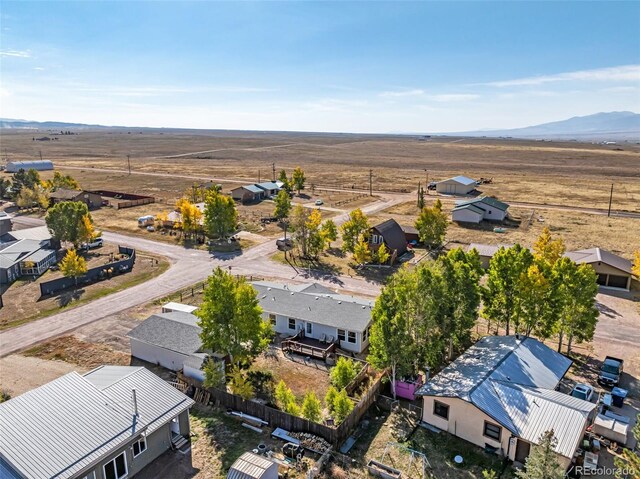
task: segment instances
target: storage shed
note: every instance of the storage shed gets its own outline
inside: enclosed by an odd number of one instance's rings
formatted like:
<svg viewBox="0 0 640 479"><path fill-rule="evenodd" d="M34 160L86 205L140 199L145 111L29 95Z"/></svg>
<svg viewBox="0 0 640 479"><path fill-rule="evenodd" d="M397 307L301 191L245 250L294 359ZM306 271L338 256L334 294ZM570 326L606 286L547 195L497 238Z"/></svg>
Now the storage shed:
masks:
<svg viewBox="0 0 640 479"><path fill-rule="evenodd" d="M457 176L436 183L436 190L438 193L462 195L468 194L476 188L477 182L470 178L463 176Z"/></svg>
<svg viewBox="0 0 640 479"><path fill-rule="evenodd" d="M246 452L239 457L232 465L227 475L227 479L278 479L278 465L274 462L266 458L250 452Z"/></svg>
<svg viewBox="0 0 640 479"><path fill-rule="evenodd" d="M7 163L6 168L6 173L15 173L22 169L26 171L31 169L39 171L53 170L54 166L52 162L48 160L39 160L35 161L11 161Z"/></svg>

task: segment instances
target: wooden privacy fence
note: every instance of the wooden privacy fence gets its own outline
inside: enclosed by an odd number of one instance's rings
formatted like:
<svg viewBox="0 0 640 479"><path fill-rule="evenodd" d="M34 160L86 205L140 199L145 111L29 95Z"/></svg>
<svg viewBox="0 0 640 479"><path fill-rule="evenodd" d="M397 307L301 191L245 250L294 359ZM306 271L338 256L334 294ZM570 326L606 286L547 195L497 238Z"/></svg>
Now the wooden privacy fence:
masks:
<svg viewBox="0 0 640 479"><path fill-rule="evenodd" d="M271 428L279 427L291 432L306 432L322 437L335 446L341 444L358 424L365 413L375 401L380 389L382 376L381 375L361 398L347 418L336 427L329 426L310 421L304 418L298 417L254 401L245 400L238 396L216 388L209 388L205 390L210 393L210 400L218 405L260 418L268 423ZM202 389L200 382L179 373L179 379L196 388L196 390Z"/></svg>

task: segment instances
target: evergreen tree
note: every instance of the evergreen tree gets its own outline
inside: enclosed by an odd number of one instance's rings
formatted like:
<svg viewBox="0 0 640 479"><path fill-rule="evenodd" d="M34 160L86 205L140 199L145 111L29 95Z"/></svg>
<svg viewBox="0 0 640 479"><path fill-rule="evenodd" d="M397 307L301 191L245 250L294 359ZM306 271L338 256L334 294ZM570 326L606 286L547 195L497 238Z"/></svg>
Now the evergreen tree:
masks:
<svg viewBox="0 0 640 479"><path fill-rule="evenodd" d="M12 179L11 188L13 198L17 198L23 188L28 188L33 189L37 185L41 184L39 174L35 169L30 169L26 171L22 168L12 175Z"/></svg>
<svg viewBox="0 0 640 479"><path fill-rule="evenodd" d="M360 208L350 211L349 218L341 227L341 231L343 243L343 251L353 253L356 245L360 239L361 236L367 236L369 231L369 224L366 216Z"/></svg>
<svg viewBox="0 0 640 479"><path fill-rule="evenodd" d="M276 403L281 410L285 412L296 416L300 416L301 412L299 407L296 402L296 399L290 388L288 388L283 380L281 380L276 387L275 394Z"/></svg>
<svg viewBox="0 0 640 479"><path fill-rule="evenodd" d="M255 393L254 389L252 385L245 376L240 368L236 366L231 371L229 375L229 383L230 389L233 394L237 395L246 400L248 400L254 397Z"/></svg>
<svg viewBox="0 0 640 479"><path fill-rule="evenodd" d="M542 434L537 445L533 445L530 453L526 460L525 468L516 472L519 479L563 479L565 476L565 469L558 463L555 449L557 442L553 429Z"/></svg>
<svg viewBox="0 0 640 479"><path fill-rule="evenodd" d="M302 417L314 422L319 422L322 418L322 406L319 399L317 397L314 392L308 392L305 396L302 405L301 411Z"/></svg>
<svg viewBox="0 0 640 479"><path fill-rule="evenodd" d="M330 370L330 378L331 384L340 390L346 387L356 377L357 373L356 366L353 360L342 356L340 356L334 367Z"/></svg>
<svg viewBox="0 0 640 479"><path fill-rule="evenodd" d="M424 187L423 189L419 182L418 188L417 199L417 206L421 211L425 206L425 194Z"/></svg>
<svg viewBox="0 0 640 479"><path fill-rule="evenodd" d="M335 417L337 423L341 423L350 414L354 407L354 404L348 396L346 390L342 389L335 397L333 403L333 413Z"/></svg>
<svg viewBox="0 0 640 479"><path fill-rule="evenodd" d="M389 261L390 255L385 243L382 243L379 247L376 253L377 259L380 265L385 264Z"/></svg>

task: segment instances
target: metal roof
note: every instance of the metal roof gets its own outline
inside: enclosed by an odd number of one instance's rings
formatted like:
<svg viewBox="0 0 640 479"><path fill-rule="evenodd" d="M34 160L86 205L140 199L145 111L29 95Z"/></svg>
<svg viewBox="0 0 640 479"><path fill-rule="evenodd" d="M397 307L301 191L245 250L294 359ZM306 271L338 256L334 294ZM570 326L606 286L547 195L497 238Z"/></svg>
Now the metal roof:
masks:
<svg viewBox="0 0 640 479"><path fill-rule="evenodd" d="M375 301L362 298L333 294L317 294L293 290L287 285L280 285L276 283L260 282L254 282L253 286L258 292L258 301L263 310L268 313L272 313L328 326L359 332L367 328L371 321L371 310Z"/></svg>
<svg viewBox="0 0 640 479"><path fill-rule="evenodd" d="M32 256L39 251L46 251L45 257L56 251L45 248L49 245L48 241L41 241L30 239L20 239L22 240L12 241L4 243L0 243L0 268L9 268L19 262L27 260ZM36 257L34 257L34 261L38 261Z"/></svg>
<svg viewBox="0 0 640 479"><path fill-rule="evenodd" d="M473 205L479 208L482 208L483 204L505 211L509 208L508 204L491 197L485 196L475 198L473 199L456 201L456 205L454 210L467 205Z"/></svg>
<svg viewBox="0 0 640 479"><path fill-rule="evenodd" d="M239 457L232 465L227 475L227 479L262 479L267 473L275 471L275 477L277 477L277 464L270 460L250 452L246 452Z"/></svg>
<svg viewBox="0 0 640 479"><path fill-rule="evenodd" d="M482 216L483 216L485 212L486 211L472 204L466 204L464 205L457 206L452 209L452 213L453 212L464 210L469 210L473 212Z"/></svg>
<svg viewBox="0 0 640 479"><path fill-rule="evenodd" d="M277 190L282 189L275 182L269 181L268 182L264 182L255 184L255 186L263 190Z"/></svg>
<svg viewBox="0 0 640 479"><path fill-rule="evenodd" d="M437 183L442 183L452 181L453 181L467 186L478 183L474 180L465 176L459 175L439 182Z"/></svg>
<svg viewBox="0 0 640 479"><path fill-rule="evenodd" d="M580 265L584 263L589 264L599 262L601 262L620 270L628 274L631 274L632 263L627 259L597 247L594 248L579 250L568 252L564 255Z"/></svg>
<svg viewBox="0 0 640 479"><path fill-rule="evenodd" d="M202 343L200 337L201 328L196 324L199 320L196 316L190 313L182 312L172 312L168 313L161 313L152 315L128 333L128 337L183 354L190 355L200 350Z"/></svg>
<svg viewBox="0 0 640 479"><path fill-rule="evenodd" d="M41 241L49 241L52 239L52 235L46 226L40 226L36 227L28 228L17 230L13 230L6 234L17 240L22 239L29 239Z"/></svg>
<svg viewBox="0 0 640 479"><path fill-rule="evenodd" d="M164 309L169 309L173 312L178 312L193 313L199 307L190 305L174 302L168 302L161 307Z"/></svg>

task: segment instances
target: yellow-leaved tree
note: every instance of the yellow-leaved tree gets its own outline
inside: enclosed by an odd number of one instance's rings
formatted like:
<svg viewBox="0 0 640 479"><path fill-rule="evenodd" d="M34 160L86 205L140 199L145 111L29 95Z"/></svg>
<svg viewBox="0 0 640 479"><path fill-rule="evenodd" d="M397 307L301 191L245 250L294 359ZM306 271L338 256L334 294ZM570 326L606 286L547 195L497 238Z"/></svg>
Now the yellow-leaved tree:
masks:
<svg viewBox="0 0 640 479"><path fill-rule="evenodd" d="M77 280L79 276L81 276L87 272L87 267L85 259L82 256L78 255L76 249L70 249L60 263L60 270L64 276L73 278L75 286L77 287Z"/></svg>

